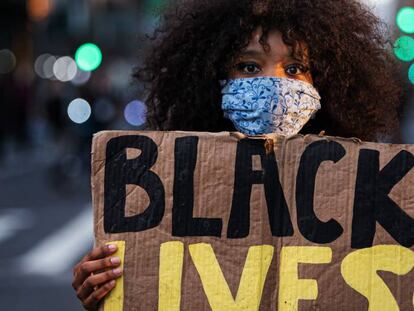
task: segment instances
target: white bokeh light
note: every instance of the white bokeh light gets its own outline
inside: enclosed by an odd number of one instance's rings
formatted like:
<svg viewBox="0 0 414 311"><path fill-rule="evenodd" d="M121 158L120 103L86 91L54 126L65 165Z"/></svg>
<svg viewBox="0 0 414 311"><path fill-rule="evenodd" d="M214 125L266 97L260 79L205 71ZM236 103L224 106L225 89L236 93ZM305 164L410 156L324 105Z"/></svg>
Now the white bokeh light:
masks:
<svg viewBox="0 0 414 311"><path fill-rule="evenodd" d="M42 55L38 56L34 64L34 70L37 75L42 78L45 79L47 78L44 73L43 68L45 61L53 55L46 53L44 54L40 54Z"/></svg>
<svg viewBox="0 0 414 311"><path fill-rule="evenodd" d="M371 8L374 13L390 26L394 25L395 21L395 16L398 4L398 1L392 0L361 0L361 2Z"/></svg>
<svg viewBox="0 0 414 311"><path fill-rule="evenodd" d="M85 100L81 98L77 98L72 101L69 105L67 111L69 118L75 123L80 124L85 122L90 118L91 114L91 107L89 103Z"/></svg>
<svg viewBox="0 0 414 311"><path fill-rule="evenodd" d="M55 56L51 55L47 57L43 63L42 70L44 78L49 79L55 78L54 77L54 75L53 68L56 61L57 60Z"/></svg>
<svg viewBox="0 0 414 311"><path fill-rule="evenodd" d="M57 59L53 66L53 73L56 78L60 81L65 82L67 82L71 80L76 76L77 70L77 66L75 62L72 58L68 56L64 56Z"/></svg>

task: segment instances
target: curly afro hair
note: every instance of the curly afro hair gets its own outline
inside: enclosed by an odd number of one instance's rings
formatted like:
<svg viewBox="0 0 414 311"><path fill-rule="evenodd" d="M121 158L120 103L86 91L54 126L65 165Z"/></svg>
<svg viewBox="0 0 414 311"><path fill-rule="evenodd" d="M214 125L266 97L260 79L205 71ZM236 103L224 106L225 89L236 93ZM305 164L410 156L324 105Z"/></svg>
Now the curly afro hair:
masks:
<svg viewBox="0 0 414 311"><path fill-rule="evenodd" d="M329 135L348 137L352 136L365 140L377 141L381 137L398 137L398 113L402 92L397 78L398 66L387 48L386 27L367 7L355 0L184 0L169 5L151 39L151 47L143 67L137 69L134 76L147 85L148 129L164 130L213 131L235 130L230 121L224 118L221 108L221 91L219 80L225 78L239 52L248 45L252 32L260 26L264 30L261 42L266 43L266 36L270 29L278 29L282 34L283 41L294 49L301 42L306 42L309 47L310 68L314 83L322 98L321 103L322 108L314 119L305 126L301 133L318 133L323 130Z"/></svg>

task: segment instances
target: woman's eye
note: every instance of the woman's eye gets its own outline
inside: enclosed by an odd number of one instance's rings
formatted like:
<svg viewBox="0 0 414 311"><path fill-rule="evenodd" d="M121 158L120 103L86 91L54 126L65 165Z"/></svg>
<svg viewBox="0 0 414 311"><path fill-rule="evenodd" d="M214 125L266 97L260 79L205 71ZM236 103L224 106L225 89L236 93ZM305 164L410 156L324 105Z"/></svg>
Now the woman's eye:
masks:
<svg viewBox="0 0 414 311"><path fill-rule="evenodd" d="M249 63L239 63L241 64L237 64L236 67L237 71L241 72L241 73L250 75L259 73L261 71L257 64Z"/></svg>
<svg viewBox="0 0 414 311"><path fill-rule="evenodd" d="M289 65L285 70L285 72L289 75L296 75L305 73L307 70L303 65L297 64L292 64L294 65Z"/></svg>

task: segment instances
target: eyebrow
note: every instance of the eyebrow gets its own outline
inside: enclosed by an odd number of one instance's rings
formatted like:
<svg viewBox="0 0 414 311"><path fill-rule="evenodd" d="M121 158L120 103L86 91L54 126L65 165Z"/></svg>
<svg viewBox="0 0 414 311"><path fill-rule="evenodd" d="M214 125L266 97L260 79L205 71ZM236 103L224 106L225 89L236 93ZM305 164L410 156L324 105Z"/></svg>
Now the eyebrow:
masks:
<svg viewBox="0 0 414 311"><path fill-rule="evenodd" d="M265 55L267 55L262 51L261 51L253 49L247 49L242 51L239 54L240 57L243 56L261 57ZM291 60L302 62L305 62L305 59L302 59L298 58L291 54L292 55L287 56L288 59Z"/></svg>
<svg viewBox="0 0 414 311"><path fill-rule="evenodd" d="M261 51L250 49L248 49L246 50L241 51L240 55L247 56L262 56L266 54Z"/></svg>

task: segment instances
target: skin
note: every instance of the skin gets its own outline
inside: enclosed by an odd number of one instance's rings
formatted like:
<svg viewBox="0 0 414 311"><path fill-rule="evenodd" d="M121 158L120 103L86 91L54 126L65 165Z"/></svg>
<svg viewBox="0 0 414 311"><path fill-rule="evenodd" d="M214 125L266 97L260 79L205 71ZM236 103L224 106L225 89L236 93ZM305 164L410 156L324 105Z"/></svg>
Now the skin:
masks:
<svg viewBox="0 0 414 311"><path fill-rule="evenodd" d="M299 59L292 55L292 48L284 43L280 32L276 30L271 30L268 32L267 43L268 49L259 42L263 32L260 27L253 32L252 37L248 45L239 55L234 64L233 68L229 74L229 78L264 77L262 76L296 79L313 84L313 80L309 69L308 54L308 47L302 42L299 46L305 59Z"/></svg>
<svg viewBox="0 0 414 311"><path fill-rule="evenodd" d="M267 49L259 42L262 35L262 29L258 28L253 33L250 41L248 45L240 54L232 67L233 68L229 73L229 78L236 78L259 77L265 76L289 78L299 80L313 84L312 77L309 68L307 46L303 43L299 45L304 59L298 59L293 56L292 49L283 42L281 33L275 29L268 32L267 43ZM75 267L73 273L74 276L72 285L76 292L78 297L85 309L92 311L98 310L98 304L115 286L115 280L122 275L122 271L117 268L120 263L120 258L110 256L117 250L114 244L112 249L108 246L103 246L95 248L82 259Z"/></svg>
<svg viewBox="0 0 414 311"><path fill-rule="evenodd" d="M117 251L116 245L103 245L105 246L96 247L83 258L74 268L73 274L74 276L72 285L76 292L78 298L82 303L83 307L87 310L98 310L98 304L115 286L115 279L122 275L122 271L118 267L120 264L120 258L110 256Z"/></svg>

